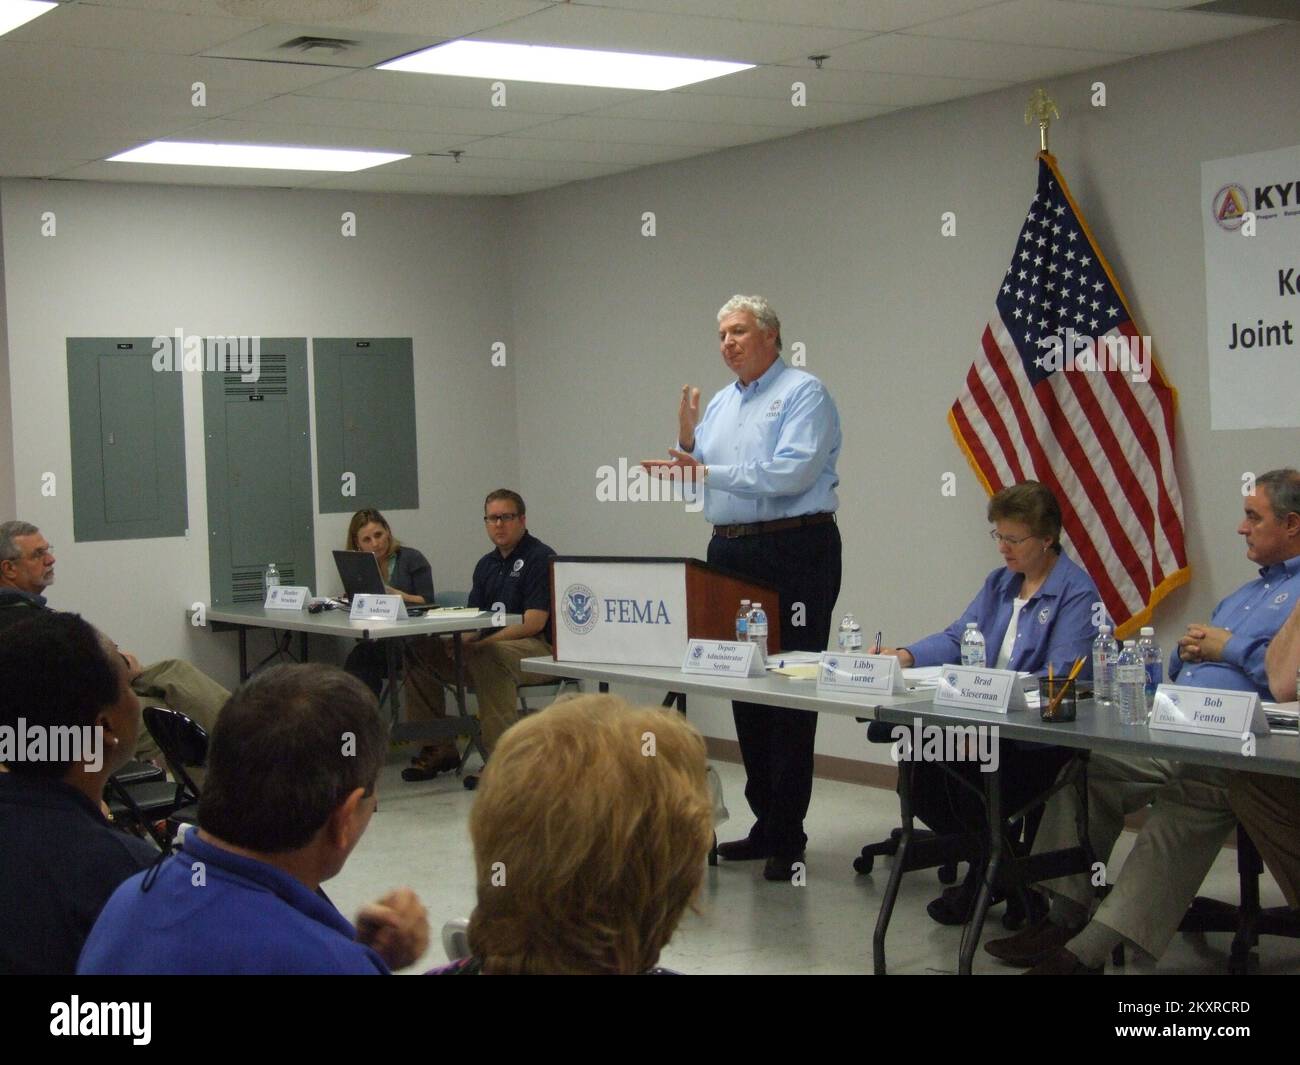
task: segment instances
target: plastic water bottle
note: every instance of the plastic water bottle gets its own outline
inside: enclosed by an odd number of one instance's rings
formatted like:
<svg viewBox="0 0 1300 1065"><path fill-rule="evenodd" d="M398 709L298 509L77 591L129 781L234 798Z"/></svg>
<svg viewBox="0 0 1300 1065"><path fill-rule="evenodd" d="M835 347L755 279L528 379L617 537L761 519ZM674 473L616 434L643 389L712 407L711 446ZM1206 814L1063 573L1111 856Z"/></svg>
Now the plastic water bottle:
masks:
<svg viewBox="0 0 1300 1065"><path fill-rule="evenodd" d="M1112 634L1110 625L1100 625L1099 634L1093 644L1093 673L1094 701L1101 705L1110 705L1115 699L1115 671L1120 647Z"/></svg>
<svg viewBox="0 0 1300 1065"><path fill-rule="evenodd" d="M280 584L280 575L274 562L270 562L267 567L264 574L264 592L268 592L273 587L278 587Z"/></svg>
<svg viewBox="0 0 1300 1065"><path fill-rule="evenodd" d="M862 649L862 639L861 628L852 613L844 615L839 627L838 638L838 648L841 653L852 655L860 654Z"/></svg>
<svg viewBox="0 0 1300 1065"><path fill-rule="evenodd" d="M753 607L749 615L747 625L747 633L749 641L757 643L762 651L766 653L768 634L768 620L760 602L754 602Z"/></svg>
<svg viewBox="0 0 1300 1065"><path fill-rule="evenodd" d="M751 602L748 598L740 600L740 607L735 620L735 638L737 642L747 642L747 632L748 616L750 612Z"/></svg>
<svg viewBox="0 0 1300 1065"><path fill-rule="evenodd" d="M1126 725L1139 725L1145 723L1147 711L1145 696L1145 666L1135 641L1126 639L1117 661L1115 676L1115 701L1118 707L1120 723Z"/></svg>
<svg viewBox="0 0 1300 1065"><path fill-rule="evenodd" d="M1156 690L1163 681L1163 651L1156 641L1153 626L1141 627L1137 647L1144 663L1144 694L1146 708L1149 712L1153 707Z"/></svg>
<svg viewBox="0 0 1300 1065"><path fill-rule="evenodd" d="M985 640L976 623L967 621L961 641L961 660L963 666L971 666L982 668L986 665L986 655Z"/></svg>

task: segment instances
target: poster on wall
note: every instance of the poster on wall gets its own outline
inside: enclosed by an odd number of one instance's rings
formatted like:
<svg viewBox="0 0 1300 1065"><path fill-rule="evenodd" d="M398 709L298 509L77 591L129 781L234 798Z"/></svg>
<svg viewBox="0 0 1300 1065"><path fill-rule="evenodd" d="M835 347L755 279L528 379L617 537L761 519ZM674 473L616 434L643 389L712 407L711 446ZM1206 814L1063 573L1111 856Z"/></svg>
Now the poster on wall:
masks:
<svg viewBox="0 0 1300 1065"><path fill-rule="evenodd" d="M1300 426L1300 150L1298 146L1202 163L1202 200L1206 272L1207 333L1212 430Z"/></svg>

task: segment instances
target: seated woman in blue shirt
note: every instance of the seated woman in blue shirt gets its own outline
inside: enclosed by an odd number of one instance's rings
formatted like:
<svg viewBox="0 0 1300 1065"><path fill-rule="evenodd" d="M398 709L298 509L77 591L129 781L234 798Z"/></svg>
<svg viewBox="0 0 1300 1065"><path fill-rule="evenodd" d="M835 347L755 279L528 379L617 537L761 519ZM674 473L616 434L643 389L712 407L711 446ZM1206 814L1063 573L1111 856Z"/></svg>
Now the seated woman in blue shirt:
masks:
<svg viewBox="0 0 1300 1065"><path fill-rule="evenodd" d="M1079 658L1085 660L1078 679L1090 679L1094 608L1101 598L1091 577L1060 551L1061 509L1053 493L1039 482L1027 481L998 492L988 501L987 516L1004 565L990 574L969 606L947 629L900 648L881 652L896 655L904 667L960 663L960 640L968 622L974 621L985 638L987 666L1046 676L1050 667L1057 676L1068 675ZM952 777L940 765L922 762L913 768L913 802L915 814L939 834L985 831L979 765L967 761L949 766L975 786L974 792ZM1072 753L1068 750L1006 741L999 745L1003 811L1016 810L1049 787ZM974 867L964 884L929 904L930 915L942 924L965 923L978 886Z"/></svg>

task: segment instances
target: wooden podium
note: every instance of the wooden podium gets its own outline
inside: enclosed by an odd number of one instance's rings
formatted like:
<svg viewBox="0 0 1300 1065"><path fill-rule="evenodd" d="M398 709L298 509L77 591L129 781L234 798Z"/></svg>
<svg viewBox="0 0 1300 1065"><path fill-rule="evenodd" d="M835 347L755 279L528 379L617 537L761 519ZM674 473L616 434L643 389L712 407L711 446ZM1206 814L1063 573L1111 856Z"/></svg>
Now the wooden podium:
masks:
<svg viewBox="0 0 1300 1065"><path fill-rule="evenodd" d="M766 651L769 656L779 653L781 606L776 588L692 558L558 556L551 559L551 595L555 660L680 667L690 639L735 640L735 620L741 599L761 602L768 618L769 630Z"/></svg>

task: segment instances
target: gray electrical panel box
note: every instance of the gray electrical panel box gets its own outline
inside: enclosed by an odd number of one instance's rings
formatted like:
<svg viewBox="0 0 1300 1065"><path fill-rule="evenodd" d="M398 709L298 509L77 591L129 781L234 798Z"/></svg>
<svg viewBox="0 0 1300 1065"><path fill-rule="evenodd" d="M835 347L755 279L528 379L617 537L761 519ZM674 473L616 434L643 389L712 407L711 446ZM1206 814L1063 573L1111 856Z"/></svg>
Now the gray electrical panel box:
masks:
<svg viewBox="0 0 1300 1065"><path fill-rule="evenodd" d="M365 506L386 509L418 509L419 502L412 342L411 338L313 338L313 351L317 457L319 481L319 508L322 513L350 513Z"/></svg>
<svg viewBox="0 0 1300 1065"><path fill-rule="evenodd" d="M68 338L66 342L68 378L74 536L77 542L183 536L188 526L181 372L154 370L155 342L150 338Z"/></svg>
<svg viewBox="0 0 1300 1065"><path fill-rule="evenodd" d="M265 599L261 581L268 562L275 561L283 585L305 585L315 591L314 518L312 509L306 339L240 338L240 343L256 344L256 358L244 351L235 366L229 358L214 363L227 369L203 374L205 455L206 459L211 593L212 605L259 603ZM213 364L213 338L208 338L208 365ZM250 362L256 367L256 380L245 370Z"/></svg>

